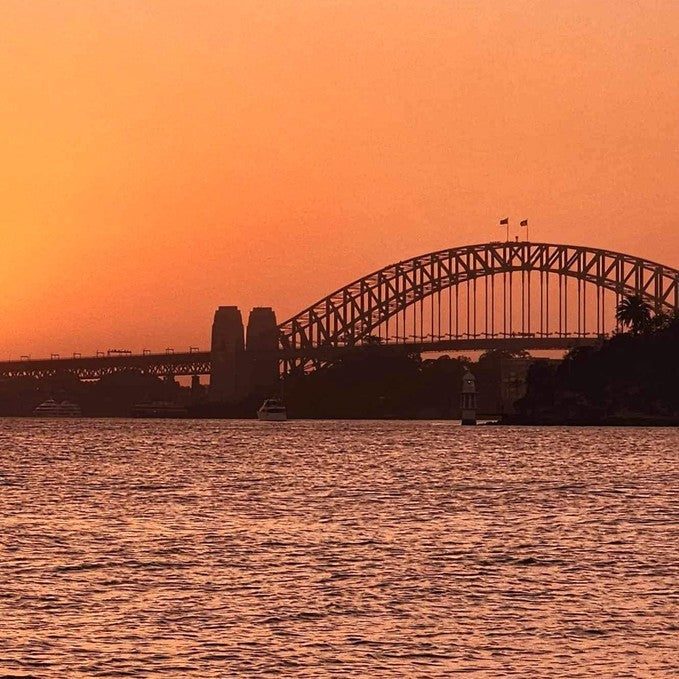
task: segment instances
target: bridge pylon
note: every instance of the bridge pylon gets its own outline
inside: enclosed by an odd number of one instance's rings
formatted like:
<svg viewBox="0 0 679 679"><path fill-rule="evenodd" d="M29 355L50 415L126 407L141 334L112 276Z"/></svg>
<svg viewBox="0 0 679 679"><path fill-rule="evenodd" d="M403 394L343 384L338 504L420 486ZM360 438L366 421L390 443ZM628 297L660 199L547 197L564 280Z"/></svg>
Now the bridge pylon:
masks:
<svg viewBox="0 0 679 679"><path fill-rule="evenodd" d="M230 404L237 403L250 396L264 397L275 394L278 387L279 375L278 327L275 313L271 307L255 307L250 311L246 333L244 329L241 312L236 306L220 306L215 313L212 329L211 360L211 370L209 396L211 401Z"/></svg>
<svg viewBox="0 0 679 679"><path fill-rule="evenodd" d="M278 333L278 327L274 310L270 307L256 307L251 310L248 321L246 335L246 357L249 374L249 393L263 397L275 395L278 388L279 376Z"/></svg>
<svg viewBox="0 0 679 679"><path fill-rule="evenodd" d="M209 393L210 400L218 402L231 403L239 401L247 391L247 373L245 361L244 329L240 310L235 306L220 306L215 313L212 328L211 351L211 367Z"/></svg>

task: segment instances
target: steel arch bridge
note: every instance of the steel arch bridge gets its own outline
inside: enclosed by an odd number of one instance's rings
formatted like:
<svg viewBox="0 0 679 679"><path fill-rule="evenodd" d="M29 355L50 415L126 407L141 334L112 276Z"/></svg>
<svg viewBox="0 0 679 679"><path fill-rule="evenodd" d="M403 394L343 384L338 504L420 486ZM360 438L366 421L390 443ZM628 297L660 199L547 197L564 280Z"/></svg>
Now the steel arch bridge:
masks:
<svg viewBox="0 0 679 679"><path fill-rule="evenodd" d="M522 242L492 242L440 250L389 265L342 287L279 325L277 358L283 375L313 369L337 359L351 349L379 339L382 344L419 351L476 350L495 348L524 349L564 349L594 342L616 329L615 310L623 296L639 295L657 312L679 311L679 270L627 254L581 246ZM210 352L17 360L0 362L0 378L46 378L69 374L85 381L131 370L154 376L206 375L212 372L212 357Z"/></svg>
<svg viewBox="0 0 679 679"><path fill-rule="evenodd" d="M527 348L566 348L594 340L616 329L615 310L623 296L639 295L658 313L679 309L679 270L619 252L573 245L520 242L491 242L436 251L389 265L342 287L279 325L279 342L284 373L314 369L344 349L379 339L382 343L408 345L432 350L458 347L469 349L508 345Z"/></svg>

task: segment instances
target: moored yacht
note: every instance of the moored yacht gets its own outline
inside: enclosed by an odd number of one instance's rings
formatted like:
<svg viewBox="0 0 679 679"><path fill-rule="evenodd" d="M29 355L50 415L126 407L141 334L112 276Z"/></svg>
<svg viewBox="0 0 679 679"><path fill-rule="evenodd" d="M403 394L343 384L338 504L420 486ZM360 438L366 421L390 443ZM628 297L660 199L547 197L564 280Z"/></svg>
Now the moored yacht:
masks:
<svg viewBox="0 0 679 679"><path fill-rule="evenodd" d="M81 410L79 405L65 400L58 402L53 399L49 399L36 407L32 412L32 416L43 417L81 417Z"/></svg>
<svg viewBox="0 0 679 679"><path fill-rule="evenodd" d="M271 399L266 399L260 408L258 409L257 414L258 419L262 421L287 421L287 412L283 402L279 399Z"/></svg>

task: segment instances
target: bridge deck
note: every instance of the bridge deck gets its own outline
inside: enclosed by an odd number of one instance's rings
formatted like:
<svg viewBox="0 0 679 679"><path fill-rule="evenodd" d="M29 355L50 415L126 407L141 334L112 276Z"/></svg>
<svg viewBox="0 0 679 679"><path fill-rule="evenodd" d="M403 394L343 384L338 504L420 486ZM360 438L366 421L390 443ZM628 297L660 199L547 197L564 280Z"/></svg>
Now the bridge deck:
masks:
<svg viewBox="0 0 679 679"><path fill-rule="evenodd" d="M173 375L178 376L209 375L211 370L210 352L192 352L188 353L128 355L24 360L0 362L0 378L14 378L21 377L42 378L63 374L72 374L83 380L99 379L107 375L128 371L136 371L155 376ZM465 351L481 351L493 349L516 350L565 350L579 346L592 345L598 341L597 337L572 337L553 336L549 337L493 337L436 339L432 341L406 342L387 342L384 347L422 352ZM278 358L282 361L304 358L322 360L332 360L357 347L341 346L321 346L310 350L291 349L278 351Z"/></svg>

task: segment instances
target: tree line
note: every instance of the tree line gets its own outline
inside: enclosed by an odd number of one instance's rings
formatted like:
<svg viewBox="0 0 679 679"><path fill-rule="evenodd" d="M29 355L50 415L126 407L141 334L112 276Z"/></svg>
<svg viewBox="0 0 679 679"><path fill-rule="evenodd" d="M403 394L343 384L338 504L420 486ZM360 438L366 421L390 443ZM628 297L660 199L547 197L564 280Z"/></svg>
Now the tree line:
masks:
<svg viewBox="0 0 679 679"><path fill-rule="evenodd" d="M639 295L625 297L617 307L616 318L624 330L616 333L596 346L576 348L568 352L561 364L534 363L529 370L526 396L517 403L519 414L516 420L521 422L586 424L605 423L671 424L679 423L679 313L655 312Z"/></svg>

